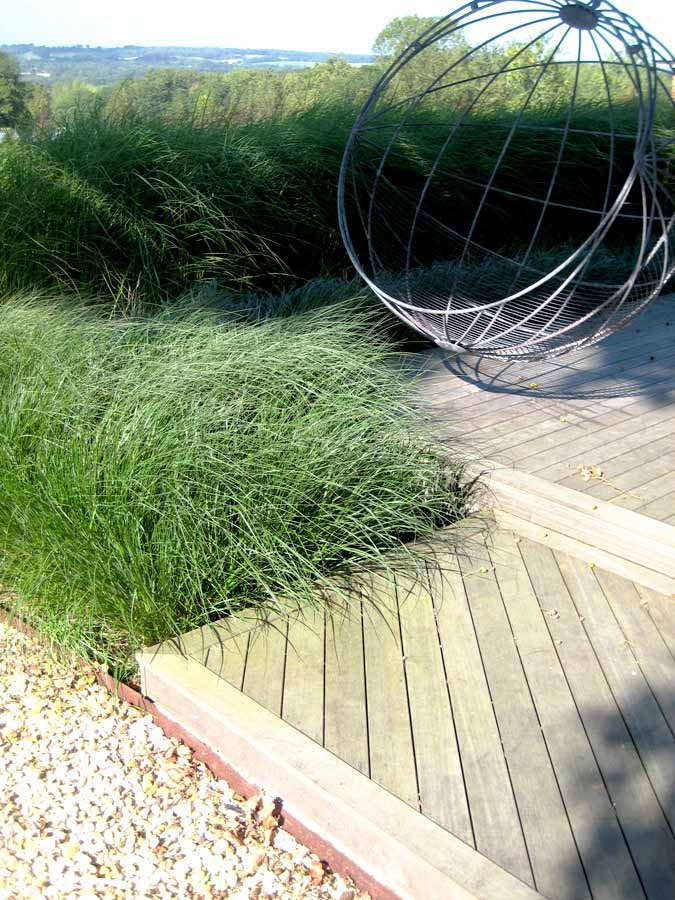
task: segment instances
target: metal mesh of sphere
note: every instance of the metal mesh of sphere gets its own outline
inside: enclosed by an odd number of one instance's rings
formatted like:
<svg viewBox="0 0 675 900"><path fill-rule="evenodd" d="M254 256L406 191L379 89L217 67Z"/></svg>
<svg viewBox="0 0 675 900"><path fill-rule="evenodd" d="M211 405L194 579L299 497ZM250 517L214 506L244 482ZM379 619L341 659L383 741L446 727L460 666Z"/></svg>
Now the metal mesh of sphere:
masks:
<svg viewBox="0 0 675 900"><path fill-rule="evenodd" d="M344 243L360 275L394 313L440 345L489 356L520 357L552 355L593 343L624 326L656 296L675 269L675 102L675 57L633 19L605 0L480 0L464 4L417 38L384 73L357 119L344 154L339 183L339 217Z"/></svg>

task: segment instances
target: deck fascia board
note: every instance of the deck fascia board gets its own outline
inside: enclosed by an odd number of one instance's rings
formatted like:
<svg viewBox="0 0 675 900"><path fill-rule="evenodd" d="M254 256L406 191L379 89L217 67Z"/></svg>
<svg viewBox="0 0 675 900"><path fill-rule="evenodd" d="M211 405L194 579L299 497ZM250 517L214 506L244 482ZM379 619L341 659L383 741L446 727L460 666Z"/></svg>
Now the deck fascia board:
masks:
<svg viewBox="0 0 675 900"><path fill-rule="evenodd" d="M416 811L196 662L175 652L151 653L146 651L138 654L143 690L163 712L208 745L251 784L270 786L283 798L286 812L402 900L418 900L421 884L426 895L437 900L534 900L543 896Z"/></svg>
<svg viewBox="0 0 675 900"><path fill-rule="evenodd" d="M556 547L665 594L675 594L675 527L603 500L517 470L496 465L486 476L487 492L497 523L546 544L551 537L559 536L562 540Z"/></svg>

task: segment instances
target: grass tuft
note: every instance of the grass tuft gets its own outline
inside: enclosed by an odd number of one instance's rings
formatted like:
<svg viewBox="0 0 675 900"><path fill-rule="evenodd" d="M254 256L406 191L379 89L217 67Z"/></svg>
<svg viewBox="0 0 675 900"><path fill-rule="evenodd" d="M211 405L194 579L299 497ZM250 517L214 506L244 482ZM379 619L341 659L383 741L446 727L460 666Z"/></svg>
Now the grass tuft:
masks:
<svg viewBox="0 0 675 900"><path fill-rule="evenodd" d="M151 309L212 280L227 294L287 295L314 278L352 278L353 272L338 232L336 188L342 154L357 111L351 104L325 101L298 113L240 125L224 121L201 124L188 114L171 120L111 111L101 103L74 112L56 134L39 133L33 141L5 142L0 148L0 292L43 289L107 296L110 305L127 313ZM452 177L452 172L485 184L504 147L504 112L492 111L474 115L449 148L424 209L465 234L482 193L474 185ZM616 146L586 133L597 126L597 103L581 106L573 122L581 131L568 139L554 198L557 203L602 203L607 180L608 158L613 153L616 188L633 162L634 142L621 139ZM543 126L540 132L524 129L514 135L500 172L499 188L519 193L526 173L529 193L544 197L558 158L565 111L554 108L532 114L525 124ZM425 127L411 128L388 156L385 173L405 199L388 212L406 233L423 186L440 148L438 122L448 131L448 110L419 112ZM529 246L539 208L509 195L495 192L476 241L498 249ZM559 210L545 226L551 244L577 243L588 235L589 217ZM429 230L419 264L425 266L448 259L445 234ZM359 151L362 169L375 171L391 132L386 128ZM610 251L618 254L635 242L634 222L614 231ZM636 112L629 102L616 109L618 123L630 130ZM672 123L658 126L662 140L673 137ZM664 167L672 164L674 143L664 154Z"/></svg>
<svg viewBox="0 0 675 900"><path fill-rule="evenodd" d="M408 537L422 538L465 513L466 498L458 486L459 470L427 436L407 402L407 384L396 358L375 338L370 317L341 305L256 325L222 323L219 311L187 304L144 320L109 319L68 299L57 303L38 296L10 299L0 305L0 574L4 585L17 593L16 612L61 646L103 661L120 672L127 671L133 651L245 607L274 608L287 599L319 603L314 587L349 567L377 566Z"/></svg>

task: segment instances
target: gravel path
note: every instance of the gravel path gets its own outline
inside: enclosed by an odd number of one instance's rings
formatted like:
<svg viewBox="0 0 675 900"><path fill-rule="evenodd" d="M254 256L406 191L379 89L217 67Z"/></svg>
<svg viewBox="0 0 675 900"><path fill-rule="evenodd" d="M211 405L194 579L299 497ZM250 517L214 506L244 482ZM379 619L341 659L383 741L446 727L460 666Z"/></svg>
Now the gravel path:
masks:
<svg viewBox="0 0 675 900"><path fill-rule="evenodd" d="M277 826L273 803L264 796L245 801L192 757L190 748L165 736L147 715L112 696L89 675L74 670L52 658L42 646L0 622L0 900L70 900L168 898L222 898L242 900L271 897L281 900L368 900L354 885L325 869L319 859Z"/></svg>

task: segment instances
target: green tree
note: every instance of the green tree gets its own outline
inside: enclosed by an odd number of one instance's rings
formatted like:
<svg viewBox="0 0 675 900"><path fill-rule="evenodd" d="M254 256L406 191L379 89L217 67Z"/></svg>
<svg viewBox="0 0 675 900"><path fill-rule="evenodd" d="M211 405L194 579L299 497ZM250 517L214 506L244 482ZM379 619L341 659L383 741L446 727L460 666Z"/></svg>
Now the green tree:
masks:
<svg viewBox="0 0 675 900"><path fill-rule="evenodd" d="M14 127L24 120L26 113L26 104L27 86L20 81L20 68L15 59L7 53L0 52L0 127Z"/></svg>
<svg viewBox="0 0 675 900"><path fill-rule="evenodd" d="M28 123L30 128L34 131L41 131L47 128L51 122L51 97L47 88L42 84L32 84L27 92L26 109L28 116Z"/></svg>
<svg viewBox="0 0 675 900"><path fill-rule="evenodd" d="M397 56L422 34L432 27L440 20L436 17L423 17L415 15L410 15L393 18L377 36L373 46L373 53L380 57L389 58ZM454 42L452 37L439 41L438 49L445 49Z"/></svg>
<svg viewBox="0 0 675 900"><path fill-rule="evenodd" d="M95 86L81 82L75 81L71 82L63 82L55 84L52 89L51 99L52 119L60 125L76 111L89 107L95 102L98 92Z"/></svg>
<svg viewBox="0 0 675 900"><path fill-rule="evenodd" d="M451 22L445 23L450 33L444 34L428 46L424 51L408 61L392 89L391 99L395 100L422 91L438 77L468 49L468 45L460 30L452 31ZM395 18L380 32L373 46L373 51L379 58L381 68L387 68L393 60L423 34L439 22L439 18L411 15ZM430 97L427 103L432 106L437 102L438 98Z"/></svg>

